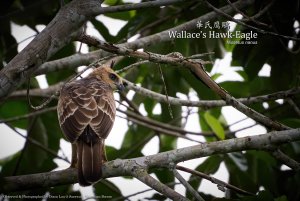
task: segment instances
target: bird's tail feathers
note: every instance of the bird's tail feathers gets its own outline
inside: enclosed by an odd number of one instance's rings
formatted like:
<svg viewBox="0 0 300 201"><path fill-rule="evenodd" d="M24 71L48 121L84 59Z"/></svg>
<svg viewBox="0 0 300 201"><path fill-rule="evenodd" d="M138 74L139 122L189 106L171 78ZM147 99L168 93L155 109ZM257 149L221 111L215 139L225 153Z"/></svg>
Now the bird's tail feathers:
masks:
<svg viewBox="0 0 300 201"><path fill-rule="evenodd" d="M97 136L94 132L86 131L88 132L84 133L82 137L77 141L78 152L78 176L79 184L82 186L87 186L92 184L98 181L102 176L102 166L104 159L103 160L104 141Z"/></svg>

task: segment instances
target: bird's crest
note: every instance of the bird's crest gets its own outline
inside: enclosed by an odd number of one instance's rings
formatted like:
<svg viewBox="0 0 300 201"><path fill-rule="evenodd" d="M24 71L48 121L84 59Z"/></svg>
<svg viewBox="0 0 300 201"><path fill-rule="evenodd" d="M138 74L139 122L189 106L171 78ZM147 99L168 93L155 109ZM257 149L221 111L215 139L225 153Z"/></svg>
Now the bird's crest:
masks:
<svg viewBox="0 0 300 201"><path fill-rule="evenodd" d="M119 89L120 90L124 89L123 81L121 77L113 71L111 67L113 64L109 65L111 66L104 65L95 69L94 70L89 76L93 76L102 81L105 83L109 84L111 88L115 90L115 89Z"/></svg>

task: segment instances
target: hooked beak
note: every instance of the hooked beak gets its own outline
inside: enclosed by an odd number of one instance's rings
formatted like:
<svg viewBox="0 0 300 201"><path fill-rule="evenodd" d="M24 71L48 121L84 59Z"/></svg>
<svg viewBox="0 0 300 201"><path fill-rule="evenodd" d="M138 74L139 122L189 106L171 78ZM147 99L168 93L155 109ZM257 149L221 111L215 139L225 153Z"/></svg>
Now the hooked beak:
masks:
<svg viewBox="0 0 300 201"><path fill-rule="evenodd" d="M122 83L117 85L117 89L120 91L123 91L127 85L127 83Z"/></svg>

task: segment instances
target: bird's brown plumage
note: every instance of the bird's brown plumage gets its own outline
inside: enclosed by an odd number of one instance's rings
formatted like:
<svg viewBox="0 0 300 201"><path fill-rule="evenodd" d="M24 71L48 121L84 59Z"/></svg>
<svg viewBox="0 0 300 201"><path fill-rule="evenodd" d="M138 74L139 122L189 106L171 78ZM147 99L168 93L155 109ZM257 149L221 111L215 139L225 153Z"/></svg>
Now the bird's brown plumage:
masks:
<svg viewBox="0 0 300 201"><path fill-rule="evenodd" d="M102 174L101 169L102 164L106 161L106 157L104 147L104 141L110 132L114 122L116 109L113 95L113 91L117 88L123 88L122 79L109 67L104 66L94 70L88 77L68 83L62 88L59 99L57 108L58 112L58 117L61 128L65 136L72 144L72 159L71 166L74 166L78 168L78 176L79 184L83 186L90 185L100 179Z"/></svg>

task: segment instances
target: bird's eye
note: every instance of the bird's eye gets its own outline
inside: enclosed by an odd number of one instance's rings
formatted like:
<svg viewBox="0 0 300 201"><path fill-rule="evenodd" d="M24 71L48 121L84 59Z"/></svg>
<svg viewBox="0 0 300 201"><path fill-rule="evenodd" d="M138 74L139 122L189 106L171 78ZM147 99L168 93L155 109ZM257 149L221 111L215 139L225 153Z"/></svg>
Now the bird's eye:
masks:
<svg viewBox="0 0 300 201"><path fill-rule="evenodd" d="M109 77L110 79L114 81L118 78L117 77L115 74L111 73L110 72Z"/></svg>

